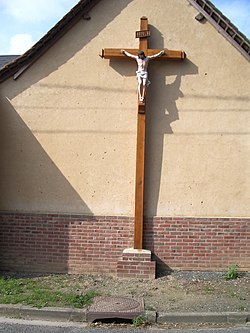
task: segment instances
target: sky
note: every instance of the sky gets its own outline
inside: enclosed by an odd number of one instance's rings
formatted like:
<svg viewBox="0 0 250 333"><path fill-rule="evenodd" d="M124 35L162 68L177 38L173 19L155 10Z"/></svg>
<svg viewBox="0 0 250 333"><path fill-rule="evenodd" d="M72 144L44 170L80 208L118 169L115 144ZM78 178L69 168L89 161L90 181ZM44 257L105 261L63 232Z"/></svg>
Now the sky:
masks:
<svg viewBox="0 0 250 333"><path fill-rule="evenodd" d="M22 54L30 48L52 28L74 5L78 3L78 0L0 0L0 55L18 55ZM217 8L227 16L236 27L250 39L250 25L249 21L250 9L250 0L211 0Z"/></svg>

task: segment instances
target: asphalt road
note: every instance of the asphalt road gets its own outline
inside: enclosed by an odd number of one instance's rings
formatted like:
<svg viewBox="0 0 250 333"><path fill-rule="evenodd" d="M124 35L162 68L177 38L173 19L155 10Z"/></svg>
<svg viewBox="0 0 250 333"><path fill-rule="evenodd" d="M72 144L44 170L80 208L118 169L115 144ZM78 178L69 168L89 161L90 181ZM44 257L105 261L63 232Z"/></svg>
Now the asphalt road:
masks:
<svg viewBox="0 0 250 333"><path fill-rule="evenodd" d="M14 319L0 318L0 332L3 333L60 333L106 333L110 332L115 333L167 333L250 333L250 326L235 328L206 329L191 329L177 330L173 329L169 330L157 329L158 328L142 329L133 329L133 330L125 328L121 329L109 328L92 328L86 327L86 324L54 322L20 320Z"/></svg>

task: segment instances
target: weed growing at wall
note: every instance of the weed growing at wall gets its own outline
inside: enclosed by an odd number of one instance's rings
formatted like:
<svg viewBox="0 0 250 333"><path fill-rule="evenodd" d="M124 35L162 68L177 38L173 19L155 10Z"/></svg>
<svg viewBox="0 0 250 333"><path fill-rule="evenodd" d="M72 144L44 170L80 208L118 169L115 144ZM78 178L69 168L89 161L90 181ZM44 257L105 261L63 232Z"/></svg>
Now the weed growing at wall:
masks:
<svg viewBox="0 0 250 333"><path fill-rule="evenodd" d="M237 279L239 276L239 266L237 265L231 265L228 269L228 270L225 274L224 276L226 280L230 280Z"/></svg>

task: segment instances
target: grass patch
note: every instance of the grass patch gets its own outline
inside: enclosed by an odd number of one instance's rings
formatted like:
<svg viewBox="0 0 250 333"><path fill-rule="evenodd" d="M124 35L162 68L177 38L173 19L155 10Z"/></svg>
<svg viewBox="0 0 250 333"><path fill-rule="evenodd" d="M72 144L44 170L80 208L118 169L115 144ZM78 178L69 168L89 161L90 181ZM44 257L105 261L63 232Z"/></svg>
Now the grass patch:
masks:
<svg viewBox="0 0 250 333"><path fill-rule="evenodd" d="M21 304L30 305L35 307L40 308L47 306L68 306L80 308L83 308L92 303L93 298L98 294L94 291L90 291L85 294L81 294L67 293L57 290L53 290L48 286L38 281L29 279L20 279L4 277L0 277L0 304Z"/></svg>
<svg viewBox="0 0 250 333"><path fill-rule="evenodd" d="M144 316L140 315L136 317L132 320L133 327L134 326L136 328L140 327L146 324L146 320Z"/></svg>
<svg viewBox="0 0 250 333"><path fill-rule="evenodd" d="M82 308L86 306L91 304L93 300L94 297L98 295L95 291L91 291L85 294L75 295L69 295L68 294L69 298L68 300L71 305L77 308Z"/></svg>

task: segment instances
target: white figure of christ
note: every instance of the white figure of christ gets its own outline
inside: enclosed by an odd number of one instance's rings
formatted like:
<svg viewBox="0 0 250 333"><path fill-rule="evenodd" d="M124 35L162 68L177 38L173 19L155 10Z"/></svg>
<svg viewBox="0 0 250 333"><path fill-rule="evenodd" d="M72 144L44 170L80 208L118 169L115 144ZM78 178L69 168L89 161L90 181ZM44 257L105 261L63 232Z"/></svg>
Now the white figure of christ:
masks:
<svg viewBox="0 0 250 333"><path fill-rule="evenodd" d="M137 56L134 55L124 50L121 50L121 53L126 55L127 56L136 60L138 65L138 68L136 72L138 83L138 90L139 98L140 102L144 102L146 90L146 87L151 83L148 79L148 73L147 71L149 60L159 57L165 53L165 51L163 50L156 54L151 56L146 56L144 52L143 51L139 51Z"/></svg>

